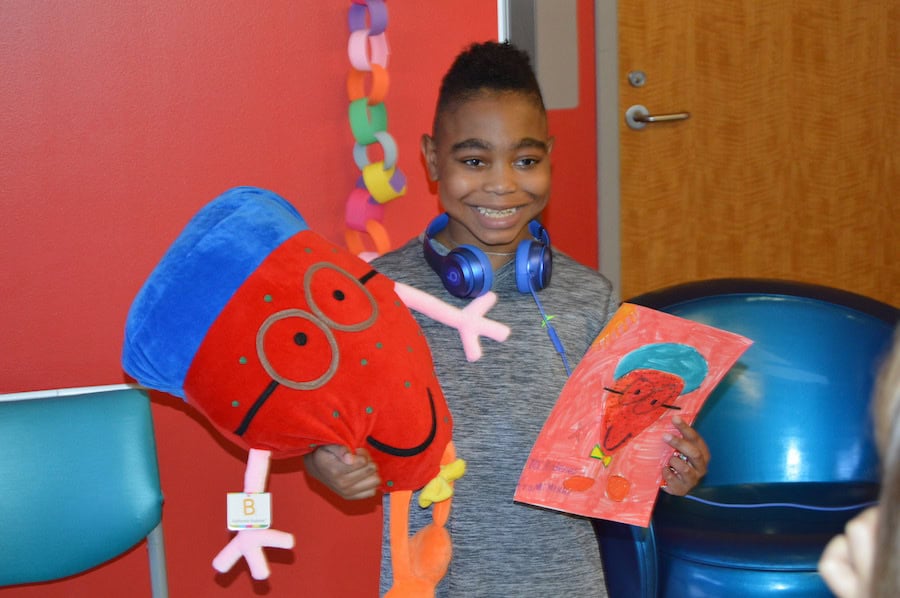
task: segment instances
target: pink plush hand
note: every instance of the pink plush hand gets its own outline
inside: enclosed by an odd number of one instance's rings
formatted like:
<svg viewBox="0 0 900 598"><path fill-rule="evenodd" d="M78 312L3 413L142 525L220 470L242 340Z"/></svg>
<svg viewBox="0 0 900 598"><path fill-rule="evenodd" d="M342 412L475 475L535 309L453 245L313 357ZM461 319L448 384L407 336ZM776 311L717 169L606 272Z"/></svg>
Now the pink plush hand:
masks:
<svg viewBox="0 0 900 598"><path fill-rule="evenodd" d="M498 342L504 342L511 332L508 326L483 317L496 303L497 297L495 293L489 292L474 299L461 310L422 291L401 283L395 283L395 292L408 307L426 315L432 319L443 324L457 329L460 334L467 360L471 362L476 361L483 355L479 337L484 336Z"/></svg>
<svg viewBox="0 0 900 598"><path fill-rule="evenodd" d="M290 533L269 529L248 529L238 531L234 537L218 554L213 561L213 568L222 573L229 571L242 556L246 560L252 577L258 580L267 579L270 572L266 558L262 549L268 547L289 549L294 547L294 537ZM268 474L271 452L257 449L250 449L244 481L244 493L264 493Z"/></svg>
<svg viewBox="0 0 900 598"><path fill-rule="evenodd" d="M270 572L263 548L268 547L289 549L294 547L294 538L292 534L282 531L267 529L252 529L238 531L235 536L218 554L213 561L213 568L222 573L229 571L242 556L246 560L252 577L257 580L263 580L269 577Z"/></svg>

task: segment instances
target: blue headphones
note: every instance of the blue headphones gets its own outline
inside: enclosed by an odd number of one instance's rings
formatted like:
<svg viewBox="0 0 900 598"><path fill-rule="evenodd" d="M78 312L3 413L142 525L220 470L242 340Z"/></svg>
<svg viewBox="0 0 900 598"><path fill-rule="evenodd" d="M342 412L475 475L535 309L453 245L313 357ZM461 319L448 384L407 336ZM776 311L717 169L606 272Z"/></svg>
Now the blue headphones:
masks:
<svg viewBox="0 0 900 598"><path fill-rule="evenodd" d="M455 248L446 255L440 255L432 245L432 238L447 226L450 218L443 212L426 227L424 245L424 254L427 262L440 277L446 289L454 296L464 298L473 298L484 294L492 288L493 280L493 270L488 256L480 249L471 245L462 245ZM524 294L545 288L549 284L552 270L552 257L549 234L538 221L532 220L528 225L534 240L521 241L517 248L515 260L515 269L517 289Z"/></svg>

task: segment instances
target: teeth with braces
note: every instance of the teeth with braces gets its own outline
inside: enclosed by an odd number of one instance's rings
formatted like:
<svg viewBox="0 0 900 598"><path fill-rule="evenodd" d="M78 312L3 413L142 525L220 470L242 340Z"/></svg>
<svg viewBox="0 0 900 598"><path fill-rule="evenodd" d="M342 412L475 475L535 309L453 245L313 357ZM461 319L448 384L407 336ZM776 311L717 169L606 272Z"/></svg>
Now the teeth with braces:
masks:
<svg viewBox="0 0 900 598"><path fill-rule="evenodd" d="M477 211L481 214L488 217L493 217L497 218L511 216L516 212L518 208L510 208L502 210L496 210L483 207L478 207Z"/></svg>

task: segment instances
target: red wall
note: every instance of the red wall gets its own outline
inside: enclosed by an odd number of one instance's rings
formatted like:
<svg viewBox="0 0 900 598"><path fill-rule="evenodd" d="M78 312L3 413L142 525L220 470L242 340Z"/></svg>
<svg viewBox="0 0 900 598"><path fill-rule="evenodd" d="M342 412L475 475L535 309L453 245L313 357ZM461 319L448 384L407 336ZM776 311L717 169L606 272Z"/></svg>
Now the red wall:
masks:
<svg viewBox="0 0 900 598"><path fill-rule="evenodd" d="M131 300L158 259L194 212L225 189L242 183L271 188L295 203L313 227L333 241L343 241L343 202L357 175L346 113L347 1L275 0L259 3L215 0L112 3L94 0L66 3L12 1L0 10L0 174L3 214L0 242L0 326L4 340L0 364L0 393L124 382L119 362L123 322ZM208 562L230 535L224 528L224 492L240 490L245 454L229 446L174 398L154 394L154 411L165 504L165 529L172 596L363 596L376 585L381 510L375 502L341 504L308 483L298 461L276 463L271 480L277 527L295 533L296 549L270 552L273 574L268 582L253 583L243 565L226 575L216 575ZM488 0L441 2L390 0L388 127L400 147L400 165L409 179L407 195L389 204L385 224L395 246L420 232L437 210L418 155L418 136L429 129L440 76L458 50L468 42L496 37L496 3ZM554 197L547 220L556 246L596 266L596 201L592 2L580 0L581 107L550 113L551 132L556 135ZM144 548L140 547L111 565L64 582L0 590L5 597L115 595L149 595Z"/></svg>

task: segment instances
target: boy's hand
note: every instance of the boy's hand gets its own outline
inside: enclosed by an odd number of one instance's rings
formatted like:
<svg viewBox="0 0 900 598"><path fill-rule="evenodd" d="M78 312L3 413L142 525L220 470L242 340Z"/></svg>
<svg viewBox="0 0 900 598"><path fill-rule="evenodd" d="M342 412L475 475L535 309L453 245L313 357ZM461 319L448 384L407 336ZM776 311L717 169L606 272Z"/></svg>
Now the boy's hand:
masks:
<svg viewBox="0 0 900 598"><path fill-rule="evenodd" d="M710 455L708 447L700 435L677 415L672 418L673 423L681 434L680 436L666 434L664 438L667 443L674 448L675 452L663 470L664 485L662 489L672 495L683 496L698 484L700 480L707 472Z"/></svg>
<svg viewBox="0 0 900 598"><path fill-rule="evenodd" d="M304 456L304 463L308 473L344 499L353 500L368 498L374 496L381 481L376 468L365 449L358 449L355 455L348 448L340 445L323 446Z"/></svg>

